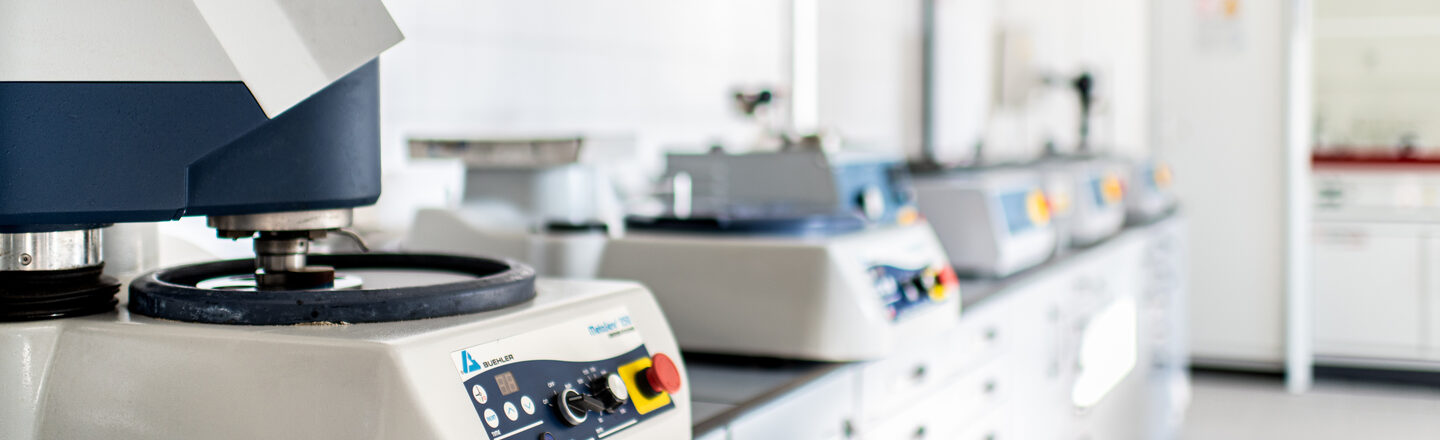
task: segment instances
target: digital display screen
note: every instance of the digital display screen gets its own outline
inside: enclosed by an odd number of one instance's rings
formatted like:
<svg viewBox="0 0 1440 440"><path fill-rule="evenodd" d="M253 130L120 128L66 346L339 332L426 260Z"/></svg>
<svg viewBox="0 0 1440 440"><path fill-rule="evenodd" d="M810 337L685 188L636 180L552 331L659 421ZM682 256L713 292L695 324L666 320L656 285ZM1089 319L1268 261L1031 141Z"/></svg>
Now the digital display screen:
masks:
<svg viewBox="0 0 1440 440"><path fill-rule="evenodd" d="M502 396L508 396L518 391L519 387L511 372L506 372L494 376Z"/></svg>

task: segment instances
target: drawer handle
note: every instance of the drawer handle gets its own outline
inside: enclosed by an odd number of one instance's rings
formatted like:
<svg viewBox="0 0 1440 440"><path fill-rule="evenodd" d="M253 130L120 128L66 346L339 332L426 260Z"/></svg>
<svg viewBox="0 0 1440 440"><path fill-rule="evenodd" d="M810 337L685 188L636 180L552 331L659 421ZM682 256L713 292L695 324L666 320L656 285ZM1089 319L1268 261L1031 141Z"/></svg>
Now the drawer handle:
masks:
<svg viewBox="0 0 1440 440"><path fill-rule="evenodd" d="M912 379L916 381L923 381L928 373L927 369L924 365L916 366L912 373Z"/></svg>
<svg viewBox="0 0 1440 440"><path fill-rule="evenodd" d="M921 426L917 428L912 437L914 439L922 439L926 437L926 426Z"/></svg>
<svg viewBox="0 0 1440 440"><path fill-rule="evenodd" d="M997 388L997 384L994 379L990 379L985 382L984 387L984 392L986 395L993 396Z"/></svg>

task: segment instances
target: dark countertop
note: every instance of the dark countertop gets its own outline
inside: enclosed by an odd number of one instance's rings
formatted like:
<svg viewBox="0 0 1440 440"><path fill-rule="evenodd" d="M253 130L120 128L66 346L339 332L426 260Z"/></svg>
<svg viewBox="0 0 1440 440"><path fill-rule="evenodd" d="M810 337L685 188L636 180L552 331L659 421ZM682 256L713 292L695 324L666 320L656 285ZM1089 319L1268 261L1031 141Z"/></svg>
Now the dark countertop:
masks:
<svg viewBox="0 0 1440 440"><path fill-rule="evenodd" d="M848 363L802 362L785 362L778 365L772 359L750 361L742 358L718 360L714 358L687 360L687 368L691 386L693 432L697 437L725 427L731 423L798 389L854 364Z"/></svg>

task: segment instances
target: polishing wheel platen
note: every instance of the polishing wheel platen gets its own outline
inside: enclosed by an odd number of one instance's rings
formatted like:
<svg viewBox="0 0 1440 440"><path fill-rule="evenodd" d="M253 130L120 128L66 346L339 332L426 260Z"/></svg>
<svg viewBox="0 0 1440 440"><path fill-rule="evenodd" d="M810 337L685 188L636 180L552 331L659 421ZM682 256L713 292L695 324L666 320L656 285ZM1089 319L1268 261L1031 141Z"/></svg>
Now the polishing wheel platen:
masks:
<svg viewBox="0 0 1440 440"><path fill-rule="evenodd" d="M448 316L500 309L531 300L535 295L533 269L513 261L448 255L371 253L347 255L311 255L309 260L340 271L339 279L356 278L365 280L362 286L285 290L245 290L209 285L209 281L254 273L256 266L252 260L227 260L159 270L138 277L131 283L129 308L132 312L157 318L200 323L251 325L284 325L324 322L386 322Z"/></svg>

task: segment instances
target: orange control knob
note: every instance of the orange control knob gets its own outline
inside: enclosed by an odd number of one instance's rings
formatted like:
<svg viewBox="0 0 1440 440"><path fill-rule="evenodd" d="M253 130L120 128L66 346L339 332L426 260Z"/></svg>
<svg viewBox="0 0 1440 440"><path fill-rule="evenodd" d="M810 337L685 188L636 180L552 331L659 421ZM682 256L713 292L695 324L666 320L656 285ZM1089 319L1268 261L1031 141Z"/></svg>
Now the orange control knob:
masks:
<svg viewBox="0 0 1440 440"><path fill-rule="evenodd" d="M680 371L672 359L664 354L655 354L652 359L652 365L642 372L649 388L656 393L674 393L680 390L682 385Z"/></svg>

